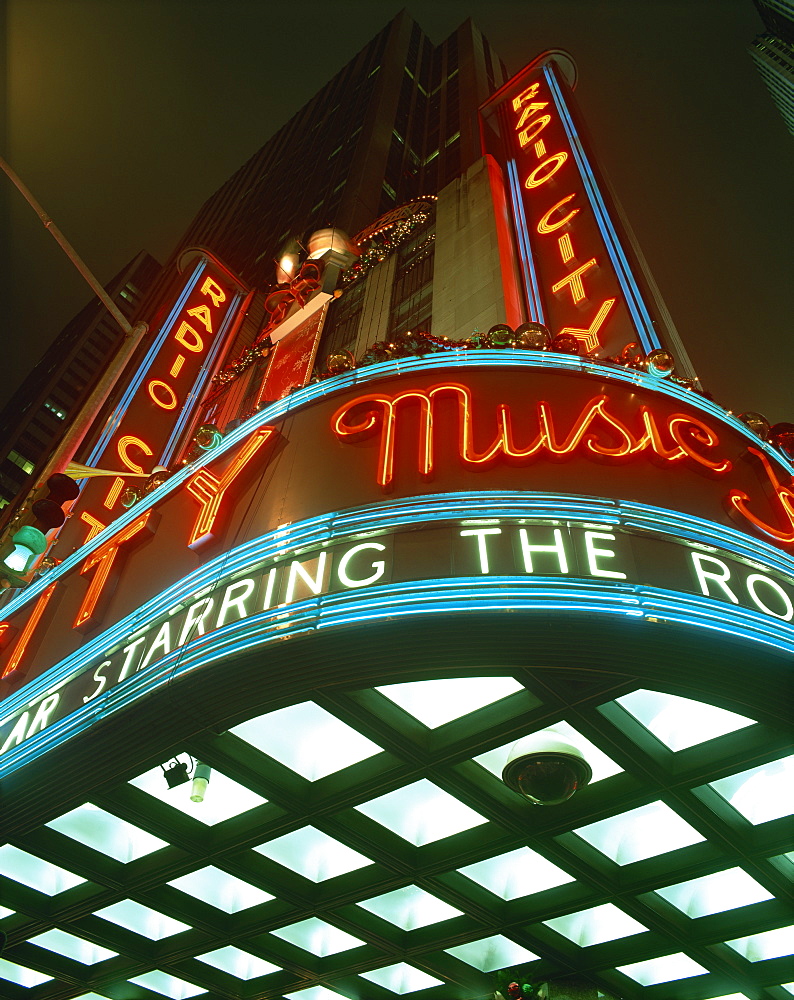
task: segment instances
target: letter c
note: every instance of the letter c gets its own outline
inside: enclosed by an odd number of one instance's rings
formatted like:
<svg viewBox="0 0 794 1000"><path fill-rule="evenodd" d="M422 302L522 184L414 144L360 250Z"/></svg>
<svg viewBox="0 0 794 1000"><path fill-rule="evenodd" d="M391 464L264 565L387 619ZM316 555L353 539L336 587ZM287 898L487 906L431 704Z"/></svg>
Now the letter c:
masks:
<svg viewBox="0 0 794 1000"><path fill-rule="evenodd" d="M154 453L147 444L137 437L129 435L123 437L118 441L117 448L117 452L121 460L128 469L138 474L145 474L145 470L127 455L128 449L133 445L137 447L148 457L152 457Z"/></svg>

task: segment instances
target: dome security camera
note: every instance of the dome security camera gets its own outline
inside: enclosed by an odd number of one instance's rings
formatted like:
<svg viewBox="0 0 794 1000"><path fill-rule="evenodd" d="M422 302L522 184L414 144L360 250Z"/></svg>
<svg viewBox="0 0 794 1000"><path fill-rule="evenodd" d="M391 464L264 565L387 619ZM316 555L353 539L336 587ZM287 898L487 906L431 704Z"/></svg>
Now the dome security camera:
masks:
<svg viewBox="0 0 794 1000"><path fill-rule="evenodd" d="M585 786L592 778L592 770L579 747L552 729L548 729L532 734L517 741L511 749L502 774L502 779L507 786L517 792L534 805L555 805L567 801L580 788Z"/></svg>

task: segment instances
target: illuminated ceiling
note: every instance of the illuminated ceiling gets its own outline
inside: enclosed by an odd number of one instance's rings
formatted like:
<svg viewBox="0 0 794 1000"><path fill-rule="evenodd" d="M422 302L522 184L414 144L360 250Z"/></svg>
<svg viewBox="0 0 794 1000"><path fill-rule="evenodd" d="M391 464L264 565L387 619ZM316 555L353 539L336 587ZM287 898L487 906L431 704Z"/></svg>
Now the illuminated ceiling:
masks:
<svg viewBox="0 0 794 1000"><path fill-rule="evenodd" d="M609 996L657 1000L783 1000L794 995L791 911L785 900L794 868L789 823L794 807L794 758L787 757L784 733L741 716L616 681L548 670L526 670L506 676L396 684L362 690L324 690L311 701L280 708L218 734L202 734L180 748L214 768L204 803L191 803L188 784L169 790L155 760L129 781L119 780L0 847L0 926L10 939L0 964L0 995L9 1000L227 998L468 1000L492 995L495 969L521 964L535 981L578 974ZM594 772L593 783L561 807L532 808L502 784L498 775L513 739L551 725L579 739Z"/></svg>

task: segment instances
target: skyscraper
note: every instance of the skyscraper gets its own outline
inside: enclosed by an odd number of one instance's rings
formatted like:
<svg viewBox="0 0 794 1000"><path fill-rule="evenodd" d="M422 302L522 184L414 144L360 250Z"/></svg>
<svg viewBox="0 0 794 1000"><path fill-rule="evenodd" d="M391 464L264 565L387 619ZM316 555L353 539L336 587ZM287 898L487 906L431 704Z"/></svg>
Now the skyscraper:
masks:
<svg viewBox="0 0 794 1000"><path fill-rule="evenodd" d="M790 132L794 135L794 5L788 0L754 0L767 30L755 39L750 48L750 54Z"/></svg>
<svg viewBox="0 0 794 1000"><path fill-rule="evenodd" d="M571 94L577 68L565 52L542 52L510 80L470 23L437 48L402 14L207 203L178 247L143 310L152 332L80 457L110 473L87 484L51 551L54 568L32 579L3 609L0 718L0 925L9 938L0 973L9 1000L190 997L356 1000L547 997L777 1000L788 989L786 884L791 784L784 685L794 643L790 438L751 415L741 421L704 395L586 138Z"/></svg>

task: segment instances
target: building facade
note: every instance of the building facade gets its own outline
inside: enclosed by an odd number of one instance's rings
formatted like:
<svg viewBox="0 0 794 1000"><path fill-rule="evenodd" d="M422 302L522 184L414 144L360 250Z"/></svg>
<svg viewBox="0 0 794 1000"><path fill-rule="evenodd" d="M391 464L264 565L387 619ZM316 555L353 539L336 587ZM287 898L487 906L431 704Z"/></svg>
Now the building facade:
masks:
<svg viewBox="0 0 794 1000"><path fill-rule="evenodd" d="M95 300L86 305L65 327L0 413L0 510L29 489L35 480L36 471L52 454L69 423L87 398L121 342L124 334L102 304ZM111 280L106 289L127 319L139 309L145 294L160 271L159 263L143 250Z"/></svg>
<svg viewBox="0 0 794 1000"><path fill-rule="evenodd" d="M788 0L754 0L766 30L755 39L750 48L750 54L790 132L794 135L794 5Z"/></svg>
<svg viewBox="0 0 794 1000"><path fill-rule="evenodd" d="M583 133L572 93L576 68L565 52L542 53L511 79L470 22L436 48L401 14L203 207L143 308L152 332L80 458L113 474L88 480L50 552L53 568L34 577L3 609L0 658L0 927L7 937L0 977L9 999L247 997L280 1000L507 998L781 1000L791 992L790 913L785 896L791 861L787 686L794 644L793 469L783 435L721 409L704 394ZM512 747L526 737L538 739L524 771L535 805L501 778ZM276 181L319 148L290 210Z"/></svg>

